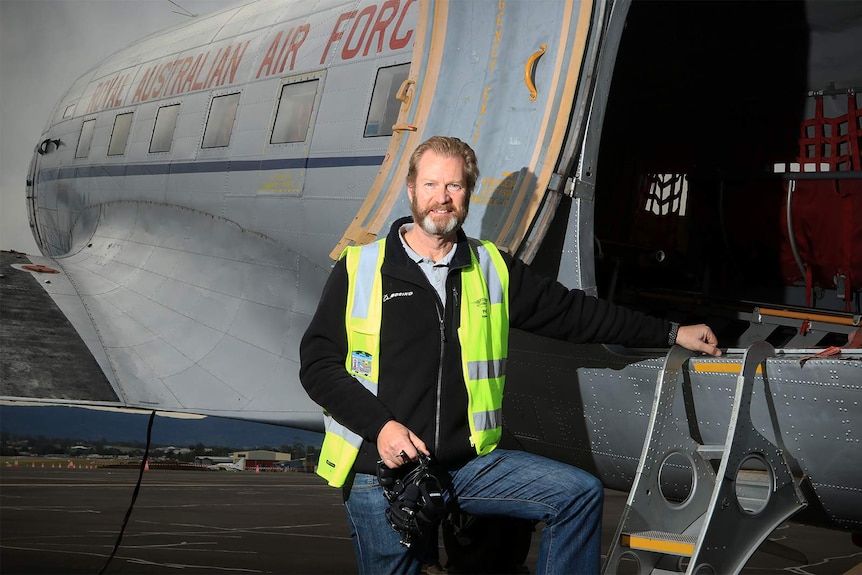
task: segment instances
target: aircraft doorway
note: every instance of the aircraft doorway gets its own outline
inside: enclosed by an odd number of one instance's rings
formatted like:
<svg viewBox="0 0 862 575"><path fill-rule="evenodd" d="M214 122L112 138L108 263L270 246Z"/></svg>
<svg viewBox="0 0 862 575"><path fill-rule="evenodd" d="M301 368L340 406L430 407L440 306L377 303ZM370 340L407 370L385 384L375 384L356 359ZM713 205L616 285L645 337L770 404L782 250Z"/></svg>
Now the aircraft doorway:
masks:
<svg viewBox="0 0 862 575"><path fill-rule="evenodd" d="M670 315L677 321L707 321L721 330L720 339L731 346L748 329L747 314L756 303L785 308L817 309L850 316L861 313L862 257L851 245L862 240L862 192L858 138L841 137L859 124L860 95L846 93L858 71L846 57L858 43L836 34L833 43L811 41L827 22L838 23L840 7L814 2L685 2L665 3L633 1L619 47L600 143L595 200L596 272L599 295L652 313ZM793 213L788 217L788 191L794 178L807 178L803 188L829 187L822 196L839 196L827 210L811 194L791 198ZM844 63L832 72L839 83L828 98L812 63L828 59ZM778 346L794 337L794 328L772 332ZM816 112L817 101L832 101L842 99L832 112ZM846 328L817 344L846 343ZM792 244L795 239L809 242L808 251ZM805 166L817 155L817 172ZM800 272L793 257L801 261L809 277ZM812 141L814 131L827 137ZM805 208L806 199L821 206ZM792 175L793 163L803 175ZM817 225L818 232L802 232Z"/></svg>

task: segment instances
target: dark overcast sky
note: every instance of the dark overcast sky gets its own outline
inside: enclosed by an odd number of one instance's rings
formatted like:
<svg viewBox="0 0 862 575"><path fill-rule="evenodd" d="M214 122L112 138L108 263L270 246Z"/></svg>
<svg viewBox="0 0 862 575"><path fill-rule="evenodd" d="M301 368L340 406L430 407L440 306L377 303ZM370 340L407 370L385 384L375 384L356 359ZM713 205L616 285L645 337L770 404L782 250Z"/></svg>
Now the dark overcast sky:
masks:
<svg viewBox="0 0 862 575"><path fill-rule="evenodd" d="M179 9L167 0L0 0L0 249L40 254L30 231L25 204L25 182L31 156L53 107L75 80L107 56L146 35L182 22L188 18L177 13ZM235 0L175 0L184 8L192 13L205 14L239 2Z"/></svg>

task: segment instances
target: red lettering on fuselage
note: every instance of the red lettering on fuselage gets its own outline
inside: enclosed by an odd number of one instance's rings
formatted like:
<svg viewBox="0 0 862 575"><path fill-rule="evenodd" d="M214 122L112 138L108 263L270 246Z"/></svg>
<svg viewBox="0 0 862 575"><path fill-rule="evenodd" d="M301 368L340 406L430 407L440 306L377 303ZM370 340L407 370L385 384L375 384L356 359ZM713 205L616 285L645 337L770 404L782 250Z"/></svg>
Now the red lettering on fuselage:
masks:
<svg viewBox="0 0 862 575"><path fill-rule="evenodd" d="M87 113L124 105L123 96L128 78L137 77L130 104L134 104L235 83L237 73L251 40L239 43L224 45L216 50L214 57L210 60L211 49L140 68L128 74L118 75L97 84L90 98ZM405 27L406 14L416 0L384 0L376 4L367 5L360 11L352 10L338 14L320 59L322 66L335 50L342 61L378 55L387 50L401 50L412 40L413 28ZM307 22L293 27L279 30L270 43L256 73L256 79L295 70L300 50L310 35L311 24Z"/></svg>
<svg viewBox="0 0 862 575"><path fill-rule="evenodd" d="M210 70L201 86L207 88L218 87L227 83L230 84L235 81L236 73L250 41L246 41L244 44L233 46L229 45L217 55ZM199 85L195 82L195 90Z"/></svg>
<svg viewBox="0 0 862 575"><path fill-rule="evenodd" d="M284 31L279 31L271 43L260 65L256 74L256 78L260 78L262 73L266 70L264 76L270 76L273 72L273 68L281 54L280 52L277 56L279 42L284 34L285 38L281 46L282 54L289 39L296 29L292 28L285 34Z"/></svg>
<svg viewBox="0 0 862 575"><path fill-rule="evenodd" d="M118 75L110 79L100 82L96 87L91 97L87 108L86 113L90 113L101 110L118 107L123 105L121 97L123 88L125 87L126 75Z"/></svg>
<svg viewBox="0 0 862 575"><path fill-rule="evenodd" d="M144 71L142 77L138 82L132 100L133 104L146 100L146 96L144 96L145 91L145 87L152 69L148 69Z"/></svg>
<svg viewBox="0 0 862 575"><path fill-rule="evenodd" d="M283 58L280 62L279 69L279 74L284 71L287 58L290 57L291 61L289 70L293 70L295 66L297 52L308 36L310 29L310 24L306 23L297 28L289 47Z"/></svg>
<svg viewBox="0 0 862 575"><path fill-rule="evenodd" d="M407 46L412 36L413 29L408 29L404 36L398 38L398 32L403 24L404 18L409 8L415 0L407 0L400 14L390 39L389 46L391 50L398 50Z"/></svg>
<svg viewBox="0 0 862 575"><path fill-rule="evenodd" d="M341 55L343 60L351 60L357 55L362 47L364 40L377 9L376 5L369 5L361 11L355 19L346 40L343 45ZM351 42L360 26L364 20L364 25L362 26L359 38L356 43L355 48L351 48Z"/></svg>
<svg viewBox="0 0 862 575"><path fill-rule="evenodd" d="M214 60L210 66L209 73L205 76L203 80L199 79L204 67L202 62L200 67L196 70L192 79L192 90L199 90L206 86L212 76L213 70L222 59L222 52L227 52L219 47ZM229 45L227 49L231 49ZM209 56L209 52L207 52L207 56Z"/></svg>
<svg viewBox="0 0 862 575"><path fill-rule="evenodd" d="M244 44L236 46L228 62L228 66L224 73L228 74L222 76L222 84L226 82L231 84L235 82L236 73L251 40L247 40Z"/></svg>
<svg viewBox="0 0 862 575"><path fill-rule="evenodd" d="M329 39L320 59L320 64L323 65L326 60L330 47L342 38L344 32L339 28L345 20L353 19L356 15L356 11L349 11L339 15Z"/></svg>
<svg viewBox="0 0 862 575"><path fill-rule="evenodd" d="M247 41L234 45L230 44L217 50L215 57L207 68L211 51L201 52L194 56L190 56L151 66L142 70L131 103L137 103L220 86L235 82L237 72L251 41ZM113 100L118 102L125 79L125 75L115 87L107 86L107 93L113 95ZM103 97L105 92L98 87L94 97Z"/></svg>
<svg viewBox="0 0 862 575"><path fill-rule="evenodd" d="M360 12L350 11L340 14L336 21L320 60L321 65L325 63L334 45L340 42L347 32L340 53L342 61L352 60L360 54L364 57L382 53L387 43L390 50L399 50L409 45L414 30L410 28L401 33L407 12L415 0L386 0L380 4L367 6ZM354 20L348 31L347 20Z"/></svg>
<svg viewBox="0 0 862 575"><path fill-rule="evenodd" d="M288 70L292 71L295 67L297 52L307 37L310 29L310 24L306 23L285 32L280 30L271 43L257 71L256 78L283 73L287 64L288 58L290 58L290 65Z"/></svg>
<svg viewBox="0 0 862 575"><path fill-rule="evenodd" d="M377 19L371 29L365 48L363 52L363 56L367 56L375 35L378 36L377 48L376 53L381 53L383 49L384 38L386 29L389 24L395 17L398 13L399 0L388 0L382 4ZM389 12L388 18L383 19L388 10Z"/></svg>
<svg viewBox="0 0 862 575"><path fill-rule="evenodd" d="M171 64L164 64L159 66L157 70L153 75L154 79L150 93L150 99L157 99L160 95L163 88L166 82L165 75L165 69Z"/></svg>
<svg viewBox="0 0 862 575"><path fill-rule="evenodd" d="M199 82L195 82L193 89L196 90L203 88L205 86L209 87L216 79L220 79L223 72L223 68L226 63L229 54L230 46L228 46L225 50L219 49L214 61L205 80Z"/></svg>
<svg viewBox="0 0 862 575"><path fill-rule="evenodd" d="M173 83L170 90L170 96L179 93L184 82L185 75L189 70L193 62L193 58L189 56L180 61L179 68L176 74L176 78Z"/></svg>
<svg viewBox="0 0 862 575"><path fill-rule="evenodd" d="M113 82L113 86L109 98L109 107L118 107L122 105L122 101L120 97L122 90L124 87L126 76L118 76L116 82Z"/></svg>

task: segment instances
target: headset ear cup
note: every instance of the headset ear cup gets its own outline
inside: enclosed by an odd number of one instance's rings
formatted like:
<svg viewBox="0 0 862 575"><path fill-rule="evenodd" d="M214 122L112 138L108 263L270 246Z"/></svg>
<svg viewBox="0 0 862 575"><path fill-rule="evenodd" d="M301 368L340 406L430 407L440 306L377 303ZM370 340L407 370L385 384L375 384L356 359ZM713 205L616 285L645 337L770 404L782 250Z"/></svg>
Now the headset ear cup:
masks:
<svg viewBox="0 0 862 575"><path fill-rule="evenodd" d="M390 505L386 510L387 519L392 527L399 531L407 530L411 528L413 521L413 516L410 509L399 505Z"/></svg>
<svg viewBox="0 0 862 575"><path fill-rule="evenodd" d="M421 495L421 504L417 513L417 517L422 521L429 524L433 524L438 522L443 518L445 511L445 502L439 481L434 476L428 476L427 480L422 482L419 487Z"/></svg>
<svg viewBox="0 0 862 575"><path fill-rule="evenodd" d="M415 508L420 499L421 494L420 487L415 484L408 484L399 498L400 502L406 507L411 509Z"/></svg>
<svg viewBox="0 0 862 575"><path fill-rule="evenodd" d="M382 461L378 462L378 481L389 504L385 511L385 517L390 526L401 535L401 544L407 547L411 546L414 538L440 522L445 514L445 502L440 480L429 471L430 460L420 453L419 461L413 466L389 469Z"/></svg>
<svg viewBox="0 0 862 575"><path fill-rule="evenodd" d="M389 489L392 488L396 480L396 470L388 468L382 460L378 462L378 468L377 472L379 484L385 489Z"/></svg>

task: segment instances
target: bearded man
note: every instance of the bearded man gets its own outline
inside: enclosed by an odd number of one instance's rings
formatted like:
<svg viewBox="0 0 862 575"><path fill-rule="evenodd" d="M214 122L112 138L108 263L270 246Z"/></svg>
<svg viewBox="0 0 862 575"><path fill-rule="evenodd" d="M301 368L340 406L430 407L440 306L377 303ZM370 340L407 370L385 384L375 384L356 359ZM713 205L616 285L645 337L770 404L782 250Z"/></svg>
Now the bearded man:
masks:
<svg viewBox="0 0 862 575"><path fill-rule="evenodd" d="M415 466L421 454L430 458L449 505L474 516L510 516L544 523L536 573L597 573L600 568L600 536L603 490L600 481L583 470L529 453L498 448L502 430L502 404L509 328L576 343L602 343L641 347L680 346L718 356L716 337L707 325L682 326L620 307L534 274L526 264L498 250L491 242L470 239L461 230L480 171L474 151L458 138L435 136L420 144L411 156L406 185L412 216L396 220L385 240L348 248L332 272L300 348L300 379L310 397L325 409L326 433L318 471L331 485L342 489L360 573L419 573L428 552L419 541L408 547L386 520L389 504L378 476L379 465L391 470Z"/></svg>

